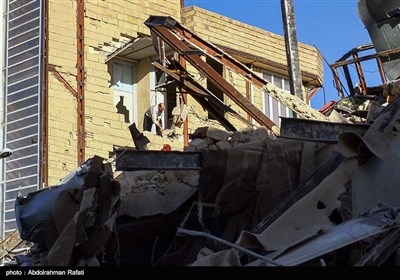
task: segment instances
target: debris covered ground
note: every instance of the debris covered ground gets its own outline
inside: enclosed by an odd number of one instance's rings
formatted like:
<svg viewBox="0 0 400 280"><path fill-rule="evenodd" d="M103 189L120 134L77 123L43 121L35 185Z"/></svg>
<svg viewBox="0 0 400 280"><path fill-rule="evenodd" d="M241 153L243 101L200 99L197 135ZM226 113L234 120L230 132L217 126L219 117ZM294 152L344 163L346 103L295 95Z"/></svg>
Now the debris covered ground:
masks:
<svg viewBox="0 0 400 280"><path fill-rule="evenodd" d="M240 132L229 132L206 127L198 129L185 153L199 153L201 157L201 168L188 170L178 168L162 170L115 171L105 159L95 157L74 171L56 186L36 192L18 200L16 208L19 230L24 246L7 254L8 265L70 266L101 266L110 265L133 266L278 266L365 266L398 265L399 219L399 178L391 172L399 163L399 139L400 99L397 98L380 112L363 136L346 132L346 137L340 136L337 145L277 138L262 128ZM45 199L47 204L38 203Z"/></svg>

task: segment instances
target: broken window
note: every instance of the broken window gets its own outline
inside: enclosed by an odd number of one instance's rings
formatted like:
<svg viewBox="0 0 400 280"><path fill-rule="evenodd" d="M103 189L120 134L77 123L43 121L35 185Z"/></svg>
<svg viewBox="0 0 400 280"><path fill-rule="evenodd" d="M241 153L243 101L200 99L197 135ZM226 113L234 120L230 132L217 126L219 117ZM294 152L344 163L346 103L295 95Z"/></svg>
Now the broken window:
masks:
<svg viewBox="0 0 400 280"><path fill-rule="evenodd" d="M273 121L278 124L280 124L280 120L279 117L293 117L293 111L264 92L263 109L263 113L267 116ZM290 85L288 79L274 74L269 73L265 71L262 71L262 75L264 79L271 83L275 84L279 88L285 91L290 91Z"/></svg>
<svg viewBox="0 0 400 280"><path fill-rule="evenodd" d="M154 105L162 102L166 104L166 108L163 114L163 122L164 128L170 128L173 122L172 119L172 110L178 105L177 99L179 99L179 94L176 90L176 83L172 80L168 80L165 73L158 69L155 69L152 65L152 90L150 98L150 105ZM159 60L157 62L161 63Z"/></svg>
<svg viewBox="0 0 400 280"><path fill-rule="evenodd" d="M135 68L133 64L124 63L118 62L114 62L112 71L113 75L113 80L112 80L114 92L114 104L116 107L116 113L124 115L124 123L130 123L135 122L135 114L134 116L135 108L135 102L136 98L135 89Z"/></svg>
<svg viewBox="0 0 400 280"><path fill-rule="evenodd" d="M208 80L207 81L207 89L215 95L216 97L222 101L224 101L224 99L223 92L219 89L212 83ZM215 60L208 57L206 57L206 62L216 71L222 76L223 76L223 65ZM208 118L211 119L217 119L209 113L208 114Z"/></svg>

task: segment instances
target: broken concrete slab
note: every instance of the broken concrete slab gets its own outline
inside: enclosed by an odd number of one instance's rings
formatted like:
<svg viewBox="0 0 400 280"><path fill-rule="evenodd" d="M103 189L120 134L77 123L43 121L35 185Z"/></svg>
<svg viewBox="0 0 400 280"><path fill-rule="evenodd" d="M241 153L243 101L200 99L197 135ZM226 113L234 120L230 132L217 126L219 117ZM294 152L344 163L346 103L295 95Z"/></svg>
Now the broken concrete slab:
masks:
<svg viewBox="0 0 400 280"><path fill-rule="evenodd" d="M251 142L261 142L266 140L269 139L270 135L270 134L266 128L264 127L257 127L251 134Z"/></svg>
<svg viewBox="0 0 400 280"><path fill-rule="evenodd" d="M131 217L138 218L148 216L152 216L160 214L168 214L174 211L193 195L198 191L198 189L182 182L177 181L170 184L162 189L162 193L156 188L149 191L140 193L129 193L121 198L121 205L118 213L118 217L120 216L127 215Z"/></svg>
<svg viewBox="0 0 400 280"><path fill-rule="evenodd" d="M315 189L301 199L284 213L265 230L260 234L255 235L258 240L264 247L267 251L280 251L284 250L292 245L300 239L305 239L315 234L320 230L332 228L335 224L332 218L335 210L340 206L340 202L338 198L340 194L346 191L345 185L351 178L357 165L355 159L349 159L342 162L338 168L321 182Z"/></svg>
<svg viewBox="0 0 400 280"><path fill-rule="evenodd" d="M111 168L103 163L104 159L100 157L95 156L85 178L83 186L66 199L66 196L59 196L46 229L46 233L48 250L48 254L43 255L48 266L74 266L80 263L87 263L87 259L97 258L99 253L103 252L101 262L113 262L119 257L117 252L112 248L117 242L115 218L119 206L120 184L111 177ZM77 206L67 213L62 210L72 205ZM66 190L70 192L75 190Z"/></svg>
<svg viewBox="0 0 400 280"><path fill-rule="evenodd" d="M221 140L223 141L220 141L215 144L218 149L225 150L232 148L231 144L226 140Z"/></svg>
<svg viewBox="0 0 400 280"><path fill-rule="evenodd" d="M196 151L199 151L204 149L207 148L208 144L205 140L198 138L196 138L189 142L189 146L194 147Z"/></svg>
<svg viewBox="0 0 400 280"><path fill-rule="evenodd" d="M400 166L400 136L392 137L392 138L388 145L388 155L386 160L383 160L377 157L370 158L364 165L359 167L355 172L352 178L352 182L353 190L352 194L353 206L353 211L354 215L358 215L364 212L380 202L395 206L400 208L400 176L397 175L394 168Z"/></svg>
<svg viewBox="0 0 400 280"><path fill-rule="evenodd" d="M226 140L226 142L232 133L227 132L227 131L222 130L211 127L209 127L206 133L206 137L210 138L214 140L219 141Z"/></svg>
<svg viewBox="0 0 400 280"><path fill-rule="evenodd" d="M295 245L278 257L272 258L277 262L286 266L291 266L298 265L310 260L331 252L348 245L362 240L371 236L375 236L382 233L390 231L390 229L395 229L397 225L394 220L395 216L393 218L393 209L377 207L364 215L338 225L328 230L321 232L310 239ZM267 263L261 264L261 260L257 260L249 265L270 265ZM266 257L271 258L268 254Z"/></svg>

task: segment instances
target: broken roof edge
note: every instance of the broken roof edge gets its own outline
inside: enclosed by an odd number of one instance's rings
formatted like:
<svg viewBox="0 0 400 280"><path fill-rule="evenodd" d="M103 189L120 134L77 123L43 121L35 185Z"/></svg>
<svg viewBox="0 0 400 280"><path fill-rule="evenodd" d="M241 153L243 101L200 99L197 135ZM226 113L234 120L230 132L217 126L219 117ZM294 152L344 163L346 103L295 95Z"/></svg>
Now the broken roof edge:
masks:
<svg viewBox="0 0 400 280"><path fill-rule="evenodd" d="M145 39L150 39L151 41L151 36L147 34L139 32L137 32L137 36L133 39L120 47L113 52L108 55L105 60L105 63L107 63L111 60L117 57L123 52L131 47L140 40ZM153 46L153 43L152 43L148 45L150 46L148 47Z"/></svg>

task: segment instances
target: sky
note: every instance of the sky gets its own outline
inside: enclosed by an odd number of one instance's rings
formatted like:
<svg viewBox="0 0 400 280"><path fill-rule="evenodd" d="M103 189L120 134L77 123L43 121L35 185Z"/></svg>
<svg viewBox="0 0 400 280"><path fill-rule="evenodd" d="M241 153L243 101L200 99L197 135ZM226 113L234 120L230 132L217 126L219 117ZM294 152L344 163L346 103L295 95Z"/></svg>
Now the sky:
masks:
<svg viewBox="0 0 400 280"><path fill-rule="evenodd" d="M360 45L372 43L369 35L358 15L357 8L357 1L353 0L294 0L294 8L298 42L300 42L317 47L325 59L329 64L333 63L353 48ZM197 6L208 10L280 35L284 35L282 20L281 4L281 0L185 0L185 6ZM327 102L339 99L337 91L334 86L332 73L327 63L324 63L324 83L322 88L318 92L311 102L312 107L319 109ZM378 85L379 75L375 66L366 64L363 68L367 82L370 80L370 86Z"/></svg>

